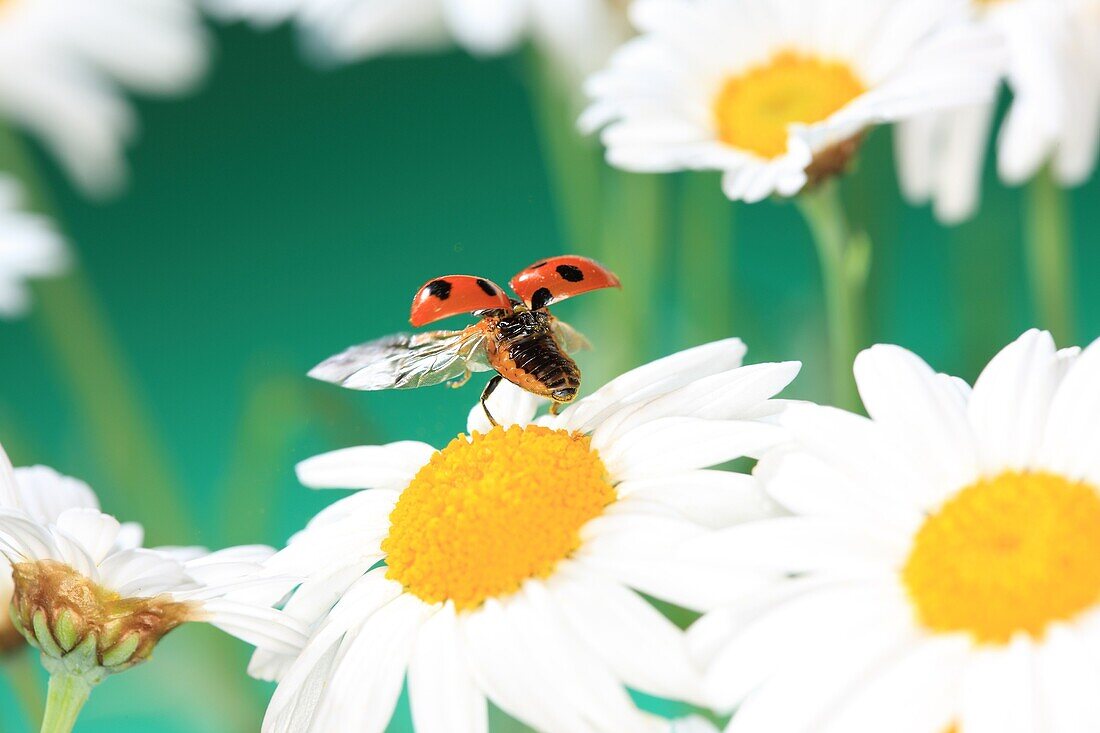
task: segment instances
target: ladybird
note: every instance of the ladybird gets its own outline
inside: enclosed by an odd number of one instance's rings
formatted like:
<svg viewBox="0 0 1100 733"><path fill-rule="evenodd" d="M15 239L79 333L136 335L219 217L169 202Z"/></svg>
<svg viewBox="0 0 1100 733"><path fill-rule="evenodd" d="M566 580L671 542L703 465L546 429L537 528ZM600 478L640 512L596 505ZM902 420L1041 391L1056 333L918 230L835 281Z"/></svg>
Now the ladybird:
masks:
<svg viewBox="0 0 1100 733"><path fill-rule="evenodd" d="M457 387L466 383L473 372L492 371L496 373L484 387L480 402L491 424L497 425L485 402L503 378L532 393L550 400L553 414L576 398L580 385L580 370L570 354L588 346L587 340L573 328L550 314L549 305L592 290L621 286L618 277L594 260L576 255L564 255L541 260L520 271L508 282L518 299L510 297L497 283L472 275L449 275L429 280L415 294L410 313L410 323L417 328L448 317L468 313L478 316L479 321L461 330L395 334L351 347L319 364L308 373L311 377L355 390L407 389L444 383Z"/></svg>

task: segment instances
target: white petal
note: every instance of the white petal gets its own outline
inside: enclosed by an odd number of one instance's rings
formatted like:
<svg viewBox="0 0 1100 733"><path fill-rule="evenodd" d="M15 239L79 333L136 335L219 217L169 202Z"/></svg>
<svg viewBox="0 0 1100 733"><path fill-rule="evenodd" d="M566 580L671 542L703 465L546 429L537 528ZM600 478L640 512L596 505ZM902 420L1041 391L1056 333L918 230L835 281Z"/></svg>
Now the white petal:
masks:
<svg viewBox="0 0 1100 733"><path fill-rule="evenodd" d="M1072 478L1086 479L1094 483L1100 482L1100 461L1097 457L1095 447L1100 436L1100 340L1089 346L1070 366L1051 402L1041 453L1043 466Z"/></svg>
<svg viewBox="0 0 1100 733"><path fill-rule="evenodd" d="M510 0L441 0L446 20L459 43L472 52L487 54L503 53L517 45L529 19L527 3Z"/></svg>
<svg viewBox="0 0 1100 733"><path fill-rule="evenodd" d="M116 553L108 557L100 563L99 568L102 584L125 597L132 596L150 597L163 592L191 589L196 585L187 574L182 564L177 560L164 553L144 548L136 548Z"/></svg>
<svg viewBox="0 0 1100 733"><path fill-rule="evenodd" d="M43 524L54 523L66 509L79 507L99 509L99 505L95 495L86 483L63 475L50 468L42 466L15 469L16 480L19 486L22 507L32 519Z"/></svg>
<svg viewBox="0 0 1100 733"><path fill-rule="evenodd" d="M861 397L871 418L896 440L898 444L933 481L941 496L973 481L979 472L975 439L966 414L966 405L957 391L949 388L926 363L910 352L895 346L880 345L864 351L857 357L854 370Z"/></svg>
<svg viewBox="0 0 1100 733"><path fill-rule="evenodd" d="M1030 733L1043 730L1039 720L1036 696L1034 651L1029 640L1017 638L1007 647L982 648L974 653L964 675L961 690L959 728L970 733Z"/></svg>
<svg viewBox="0 0 1100 733"><path fill-rule="evenodd" d="M909 547L909 537L897 537L893 533L877 531L874 527L832 520L806 517L781 517L742 524L687 539L676 548L676 558L688 564L698 564L735 571L749 569L794 574L810 572L830 572L834 574L888 574L904 560Z"/></svg>
<svg viewBox="0 0 1100 733"><path fill-rule="evenodd" d="M409 665L408 676L409 697L414 727L420 733L488 733L488 709L486 697L476 686L461 642L458 622L452 605L448 605L425 622L421 630Z"/></svg>
<svg viewBox="0 0 1100 733"><path fill-rule="evenodd" d="M13 466L2 445L0 445L0 508L9 509L21 509L20 494Z"/></svg>
<svg viewBox="0 0 1100 733"><path fill-rule="evenodd" d="M978 439L983 468L990 473L1009 469L1022 469L1033 465L1038 456L1051 402L1061 376L1054 343L1049 333L1033 330L1026 333L994 357L976 381L969 405L969 415Z"/></svg>
<svg viewBox="0 0 1100 733"><path fill-rule="evenodd" d="M331 731L355 730L364 733L381 733L387 727L403 685L407 665L421 626L434 610L413 595L402 594L370 616L355 635L345 637L338 653L336 665L318 710L315 725L318 730Z"/></svg>
<svg viewBox="0 0 1100 733"><path fill-rule="evenodd" d="M721 528L741 522L773 516L780 510L767 496L753 477L728 471L710 470L697 470L665 476L629 480L617 485L616 492L621 497L618 503L623 504L635 501L651 502L672 510L686 519L711 528Z"/></svg>
<svg viewBox="0 0 1100 733"><path fill-rule="evenodd" d="M575 560L586 567L602 573L646 594L689 608L700 610L714 608L737 599L771 582L775 573L750 570L723 572L720 582L715 582L716 572L713 566L695 566L680 559L675 555L685 541L705 535L706 530L698 525L669 517L628 514L621 515L609 514L588 523L582 531L582 546L575 554Z"/></svg>
<svg viewBox="0 0 1100 733"><path fill-rule="evenodd" d="M538 681L532 689L540 690L547 703L561 710L561 715L548 716L541 706L522 699L514 709L510 689L506 698L498 701L494 689L500 672L508 672L514 659L496 660L475 647L481 637L480 626L471 619L467 626L470 637L468 646L476 678L490 681L485 685L490 697L509 713L541 730L556 733L637 730L642 724L642 718L622 686L595 656L581 645L566 627L559 610L539 583L531 581L518 593L503 602L502 623L494 630L521 655L522 663L530 667L530 678ZM490 665L499 666L501 670L489 669ZM574 723L562 725L572 719Z"/></svg>
<svg viewBox="0 0 1100 733"><path fill-rule="evenodd" d="M622 481L712 466L743 456L757 456L786 438L784 431L774 424L759 421L737 420L713 420L685 417L665 417L641 424L627 431L611 444L600 444L594 435L593 446L599 451L611 475Z"/></svg>
<svg viewBox="0 0 1100 733"><path fill-rule="evenodd" d="M316 456L299 463L296 468L299 481L310 488L399 488L406 484L427 461L435 451L434 447L415 441L403 441L380 446L361 446L338 450Z"/></svg>
<svg viewBox="0 0 1100 733"><path fill-rule="evenodd" d="M727 733L743 733L749 731L767 731L771 733L810 733L817 730L817 723L856 689L860 680L871 678L889 667L913 642L914 633L908 619L885 618L861 628L846 628L844 633L833 635L828 627L819 627L824 637L808 649L786 656L781 667L755 692L748 697L727 729Z"/></svg>
<svg viewBox="0 0 1100 733"><path fill-rule="evenodd" d="M502 380L487 401L487 406L497 423L506 428L512 425L526 425L532 421L539 406L544 400L506 380ZM488 432L492 427L479 401L470 411L467 423L467 432L471 434L476 431L483 434Z"/></svg>
<svg viewBox="0 0 1100 733"><path fill-rule="evenodd" d="M883 670L863 681L858 691L833 717L822 733L846 733L850 731L867 731L888 730L898 733L922 733L946 731L957 721L956 692L970 647L970 641L962 635L938 637L917 643L910 651Z"/></svg>
<svg viewBox="0 0 1100 733"><path fill-rule="evenodd" d="M689 661L684 634L637 594L608 579L584 570L580 565L562 566L547 583L547 587L573 631L586 645L594 650L615 675L631 688L657 696L680 700L698 700L701 680Z"/></svg>
<svg viewBox="0 0 1100 733"><path fill-rule="evenodd" d="M563 429L591 432L610 416L624 407L662 395L702 377L741 366L746 349L741 339L731 338L684 350L634 369L614 379L591 395L579 401L562 412L560 418Z"/></svg>
<svg viewBox="0 0 1100 733"><path fill-rule="evenodd" d="M205 601L202 605L204 619L216 627L250 644L275 654L293 655L301 651L308 639L308 626L277 610L224 599Z"/></svg>
<svg viewBox="0 0 1100 733"><path fill-rule="evenodd" d="M57 520L57 526L76 540L85 550L94 564L98 564L114 548L121 525L116 519L95 509L74 508L64 511Z"/></svg>

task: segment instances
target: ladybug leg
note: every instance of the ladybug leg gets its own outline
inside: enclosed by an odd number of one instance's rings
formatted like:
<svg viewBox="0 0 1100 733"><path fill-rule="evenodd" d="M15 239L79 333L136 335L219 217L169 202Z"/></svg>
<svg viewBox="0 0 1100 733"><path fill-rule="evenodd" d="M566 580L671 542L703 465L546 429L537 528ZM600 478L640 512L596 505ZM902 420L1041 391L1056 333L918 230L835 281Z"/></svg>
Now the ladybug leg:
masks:
<svg viewBox="0 0 1100 733"><path fill-rule="evenodd" d="M447 383L450 388L459 388L465 385L470 379L472 375L471 370L467 368L462 376L456 380Z"/></svg>
<svg viewBox="0 0 1100 733"><path fill-rule="evenodd" d="M549 411L551 415L558 415L562 407L563 403L556 401L551 401Z"/></svg>
<svg viewBox="0 0 1100 733"><path fill-rule="evenodd" d="M499 425L490 412L486 404L487 400L502 380L502 376L497 374L487 383L481 395L480 402L484 412L491 425L495 427Z"/></svg>

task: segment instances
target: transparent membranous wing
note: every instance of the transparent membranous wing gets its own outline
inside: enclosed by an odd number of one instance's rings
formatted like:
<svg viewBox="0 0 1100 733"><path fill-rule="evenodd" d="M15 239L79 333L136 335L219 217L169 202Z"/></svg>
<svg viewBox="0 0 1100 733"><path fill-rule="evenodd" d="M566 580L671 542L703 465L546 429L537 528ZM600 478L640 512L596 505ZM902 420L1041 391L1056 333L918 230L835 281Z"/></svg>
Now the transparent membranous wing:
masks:
<svg viewBox="0 0 1100 733"><path fill-rule="evenodd" d="M351 347L319 364L309 372L309 377L357 390L409 389L438 384L462 377L469 371L490 371L483 333L476 324L462 331L438 331L413 334L403 333L388 336Z"/></svg>
<svg viewBox="0 0 1100 733"><path fill-rule="evenodd" d="M568 324L555 318L551 326L553 334L559 345L568 353L574 353L578 351L591 349L591 344L584 335Z"/></svg>

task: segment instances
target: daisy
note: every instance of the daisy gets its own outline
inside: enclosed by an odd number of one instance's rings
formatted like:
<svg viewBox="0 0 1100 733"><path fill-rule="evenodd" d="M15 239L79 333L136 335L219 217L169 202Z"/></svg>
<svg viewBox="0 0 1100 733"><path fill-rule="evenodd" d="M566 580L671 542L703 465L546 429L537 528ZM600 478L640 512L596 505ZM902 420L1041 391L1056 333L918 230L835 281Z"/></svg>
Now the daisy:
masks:
<svg viewBox="0 0 1100 733"><path fill-rule="evenodd" d="M703 169L724 171L723 188L729 199L757 201L775 193L790 197L810 183L841 171L857 148L862 132L875 125L905 119L924 112L984 101L992 97L1001 53L994 33L966 21L966 0L639 0L630 7L630 18L641 34L614 54L607 69L592 77L586 88L593 102L580 121L586 131L602 128L609 162L626 170L649 172Z"/></svg>
<svg viewBox="0 0 1100 733"><path fill-rule="evenodd" d="M49 221L22 210L23 198L21 190L16 180L0 172L0 317L10 318L25 313L29 303L29 294L26 284L27 279L58 274L67 267L68 257L62 238Z"/></svg>
<svg viewBox="0 0 1100 733"><path fill-rule="evenodd" d="M782 415L792 441L768 454L754 471L772 498L795 515L722 530L685 544L675 559L689 565L697 556L722 564L736 581L747 572L774 573L776 583L706 614L689 632L694 650L708 667L704 689L710 702L725 708L740 705L726 733L880 731L911 733L1074 733L1100 729L1100 516L1100 341L1085 350L1057 350L1049 333L1030 330L992 359L972 388L959 379L936 373L914 354L894 346L876 346L858 355L854 370L869 418L827 407L795 405Z"/></svg>
<svg viewBox="0 0 1100 733"><path fill-rule="evenodd" d="M161 637L185 622L205 621L253 645L279 653L293 652L305 642L305 626L279 611L234 597L283 580L261 577L262 564L274 551L265 547L236 547L212 553L198 548L143 548L141 525L121 523L99 510L97 498L87 485L42 466L14 469L0 447L0 551L6 560L0 590L11 606L10 623L26 640L41 651L43 664L51 673L51 695L45 717L71 715L73 721L92 687L107 676L145 661ZM72 690L71 696L54 695L54 690ZM9 629L4 636L9 643L13 637Z"/></svg>
<svg viewBox="0 0 1100 733"><path fill-rule="evenodd" d="M784 403L770 399L797 374L797 363L740 366L745 347L735 338L681 352L625 374L555 416L534 417L538 401L516 387L500 385L489 407L502 426L490 428L480 407L471 412L468 430L440 451L418 441L350 448L308 459L298 467L306 486L367 488L325 509L269 563L273 572L306 576L284 609L313 628L310 640L295 658L259 652L250 669L259 677L281 679L262 726L265 733L353 730L368 733L385 729L407 674L413 720L418 733L455 733L486 730L487 700L545 733L630 732L668 728L637 711L624 686L667 698L695 699L697 679L680 632L634 590L677 603L717 603L731 596L728 587L701 584L698 568L665 559L672 545L716 527L770 513L749 476L703 468L764 450L781 435L773 419Z"/></svg>
<svg viewBox="0 0 1100 733"><path fill-rule="evenodd" d="M578 78L598 68L629 33L621 0L205 0L214 13L227 18L246 18L264 26L295 17L316 49L342 60L370 57L396 51L435 50L453 43L476 55L494 55L513 51L530 36L561 66Z"/></svg>
<svg viewBox="0 0 1100 733"><path fill-rule="evenodd" d="M1014 97L997 141L999 175L1009 184L1019 184L1035 175L1048 162L1058 182L1069 187L1084 182L1094 169L1100 137L1100 2L1093 0L979 0L970 4L974 19L1002 37L1009 54L1002 72ZM938 219L953 224L970 217L976 211L987 142L996 109L992 100L950 112L921 115L901 126L896 141L901 186L909 199L919 204L931 200Z"/></svg>
<svg viewBox="0 0 1100 733"><path fill-rule="evenodd" d="M37 134L58 157L78 183L89 190L100 191L118 184L123 173L122 147L134 132L133 112L119 92L124 86L146 93L179 92L193 84L205 67L206 46L199 15L190 0L0 0L0 116Z"/></svg>

